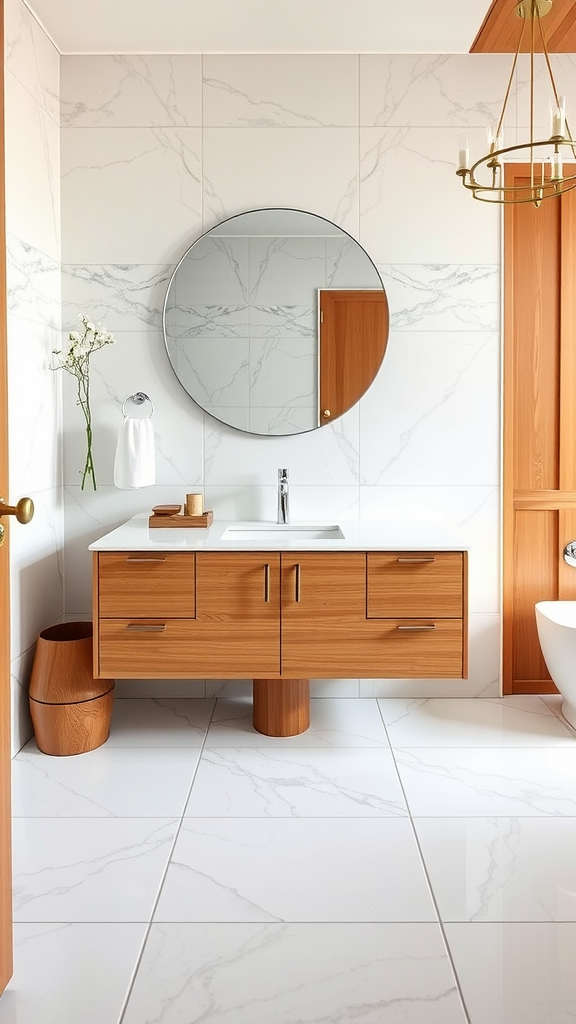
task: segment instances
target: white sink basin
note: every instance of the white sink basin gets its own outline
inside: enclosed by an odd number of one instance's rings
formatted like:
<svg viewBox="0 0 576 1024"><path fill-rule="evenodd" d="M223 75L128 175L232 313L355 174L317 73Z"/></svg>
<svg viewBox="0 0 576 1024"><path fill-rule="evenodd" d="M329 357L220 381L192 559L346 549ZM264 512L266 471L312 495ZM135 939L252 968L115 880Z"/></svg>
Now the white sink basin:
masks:
<svg viewBox="0 0 576 1024"><path fill-rule="evenodd" d="M259 541L282 540L307 541L332 541L344 539L344 535L338 524L312 524L238 523L233 526L228 526L222 535L222 540L239 541Z"/></svg>

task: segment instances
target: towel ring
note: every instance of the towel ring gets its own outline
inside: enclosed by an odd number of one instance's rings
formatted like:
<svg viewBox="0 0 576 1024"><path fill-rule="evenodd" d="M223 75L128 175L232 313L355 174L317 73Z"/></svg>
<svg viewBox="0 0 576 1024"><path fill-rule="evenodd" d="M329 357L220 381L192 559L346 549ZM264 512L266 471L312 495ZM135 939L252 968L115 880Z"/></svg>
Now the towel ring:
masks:
<svg viewBox="0 0 576 1024"><path fill-rule="evenodd" d="M136 405L141 405L146 401L150 403L151 407L151 412L147 418L150 418L154 412L154 404L147 394L143 392L137 392L129 397L122 403L122 411L124 418L128 418L125 409L127 402L131 401Z"/></svg>

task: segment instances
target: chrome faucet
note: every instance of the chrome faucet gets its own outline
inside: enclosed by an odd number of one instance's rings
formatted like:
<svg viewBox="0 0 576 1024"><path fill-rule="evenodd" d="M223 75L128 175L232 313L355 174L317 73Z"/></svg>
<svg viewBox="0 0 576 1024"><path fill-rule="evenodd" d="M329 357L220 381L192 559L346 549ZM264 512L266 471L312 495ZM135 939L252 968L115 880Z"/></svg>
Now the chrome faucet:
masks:
<svg viewBox="0 0 576 1024"><path fill-rule="evenodd" d="M277 522L280 524L287 524L290 522L289 509L289 496L288 469L284 468L278 470L278 493L277 516Z"/></svg>

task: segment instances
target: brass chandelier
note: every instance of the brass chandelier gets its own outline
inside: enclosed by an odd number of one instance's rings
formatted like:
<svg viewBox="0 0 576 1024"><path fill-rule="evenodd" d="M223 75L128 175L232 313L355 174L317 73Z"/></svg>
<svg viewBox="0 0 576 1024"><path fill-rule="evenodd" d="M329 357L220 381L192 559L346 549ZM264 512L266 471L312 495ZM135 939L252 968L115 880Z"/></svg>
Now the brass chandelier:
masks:
<svg viewBox="0 0 576 1024"><path fill-rule="evenodd" d="M456 172L475 199L503 204L532 202L538 208L543 200L556 196L576 187L576 173L565 174L564 159L576 159L576 144L572 138L566 119L564 96L559 97L542 28L542 19L551 9L553 0L524 0L515 9L522 22L522 27L498 123L487 128L488 152L471 165L468 137L462 134L459 141L459 164ZM529 139L512 147L503 145L504 118L527 24L530 25ZM550 137L538 140L534 139L535 44L537 30L551 87L549 107ZM527 155L521 161L529 163L530 179L524 184L505 184L503 164L507 161L519 160L522 149Z"/></svg>

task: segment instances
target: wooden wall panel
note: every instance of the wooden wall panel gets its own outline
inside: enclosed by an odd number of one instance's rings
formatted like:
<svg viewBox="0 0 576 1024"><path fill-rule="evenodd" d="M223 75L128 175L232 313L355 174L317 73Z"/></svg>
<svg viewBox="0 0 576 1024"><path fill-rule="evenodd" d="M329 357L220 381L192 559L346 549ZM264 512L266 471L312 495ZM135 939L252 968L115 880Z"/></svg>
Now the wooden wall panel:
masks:
<svg viewBox="0 0 576 1024"><path fill-rule="evenodd" d="M576 348L573 340L576 326L576 193L570 191L561 197L544 202L538 210L530 204L504 207L504 306L503 525L503 687L505 693L544 692L555 691L539 649L533 605L539 600L576 599L576 570L566 565L561 555L566 542L576 539ZM506 167L506 183L528 179L527 167Z"/></svg>
<svg viewBox="0 0 576 1024"><path fill-rule="evenodd" d="M550 678L541 654L536 629L534 606L537 601L556 599L557 593L558 512L552 511L522 511L515 514L514 553L514 624L513 633L514 655L514 679L516 692L523 692L517 686L523 682L541 680L546 690Z"/></svg>

